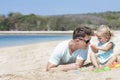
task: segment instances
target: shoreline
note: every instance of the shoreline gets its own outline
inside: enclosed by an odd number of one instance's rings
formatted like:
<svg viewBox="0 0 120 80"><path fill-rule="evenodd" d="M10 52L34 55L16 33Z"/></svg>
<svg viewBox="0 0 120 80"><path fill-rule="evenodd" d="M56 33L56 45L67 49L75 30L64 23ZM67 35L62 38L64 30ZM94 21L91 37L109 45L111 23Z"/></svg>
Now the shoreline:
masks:
<svg viewBox="0 0 120 80"><path fill-rule="evenodd" d="M73 33L73 31L0 31L0 35L72 35ZM119 32L120 30L113 30L113 31L115 34Z"/></svg>
<svg viewBox="0 0 120 80"><path fill-rule="evenodd" d="M73 31L0 31L0 35L72 35Z"/></svg>
<svg viewBox="0 0 120 80"><path fill-rule="evenodd" d="M32 46L37 45L41 45L50 43L50 44L55 42L56 43L64 41L65 40L55 40L51 41L43 42L32 43L24 44L18 45L20 44L16 45L4 46L0 46L0 50L3 49L11 48L24 47Z"/></svg>
<svg viewBox="0 0 120 80"><path fill-rule="evenodd" d="M50 44L52 43L53 45L55 42L56 46L58 42L59 43L65 40L56 40L54 41L42 42L35 43L27 44L20 45L10 46L4 47L0 47L0 51L2 49L15 48L30 47L36 46L40 45L41 47L41 45Z"/></svg>

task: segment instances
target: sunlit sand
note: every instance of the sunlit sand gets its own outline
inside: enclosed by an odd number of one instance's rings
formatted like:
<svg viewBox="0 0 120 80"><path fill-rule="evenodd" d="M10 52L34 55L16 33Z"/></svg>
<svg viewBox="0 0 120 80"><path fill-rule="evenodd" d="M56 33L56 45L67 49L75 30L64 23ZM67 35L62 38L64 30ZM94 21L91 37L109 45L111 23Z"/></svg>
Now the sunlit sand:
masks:
<svg viewBox="0 0 120 80"><path fill-rule="evenodd" d="M120 68L111 70L111 71L102 72L98 73L93 72L90 70L91 66L85 67L83 71L77 70L79 71L73 70L66 72L60 71L50 72L46 72L46 66L47 62L51 55L53 50L57 44L61 42L62 41L52 41L50 42L41 43L37 44L33 44L21 46L11 47L4 48L0 48L0 80L120 80ZM114 32L115 34L113 41L114 41L116 45L114 50L116 54L119 54L120 54L120 31ZM94 37L92 37L91 43L94 43L98 40ZM118 58L120 58L119 55L118 56Z"/></svg>

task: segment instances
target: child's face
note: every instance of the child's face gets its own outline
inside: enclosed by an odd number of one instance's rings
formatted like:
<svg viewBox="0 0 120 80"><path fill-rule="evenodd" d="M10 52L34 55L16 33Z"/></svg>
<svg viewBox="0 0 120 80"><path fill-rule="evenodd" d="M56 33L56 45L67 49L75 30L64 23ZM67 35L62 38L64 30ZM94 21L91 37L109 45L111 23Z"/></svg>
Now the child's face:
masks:
<svg viewBox="0 0 120 80"><path fill-rule="evenodd" d="M107 40L105 36L98 34L96 35L98 39L101 43L103 43L107 42Z"/></svg>

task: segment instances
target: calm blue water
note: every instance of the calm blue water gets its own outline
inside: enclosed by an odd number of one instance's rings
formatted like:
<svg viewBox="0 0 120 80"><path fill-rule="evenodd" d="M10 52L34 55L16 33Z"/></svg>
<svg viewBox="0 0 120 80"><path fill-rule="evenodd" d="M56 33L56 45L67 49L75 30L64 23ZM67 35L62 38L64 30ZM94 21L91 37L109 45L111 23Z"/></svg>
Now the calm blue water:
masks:
<svg viewBox="0 0 120 80"><path fill-rule="evenodd" d="M20 45L31 44L35 43L46 42L56 40L65 40L70 39L73 37L71 36L61 36L63 35L55 36L46 36L32 35L33 36L29 35L17 35L13 36L9 35L11 36L0 36L0 47L5 47L14 46L18 45L16 46Z"/></svg>

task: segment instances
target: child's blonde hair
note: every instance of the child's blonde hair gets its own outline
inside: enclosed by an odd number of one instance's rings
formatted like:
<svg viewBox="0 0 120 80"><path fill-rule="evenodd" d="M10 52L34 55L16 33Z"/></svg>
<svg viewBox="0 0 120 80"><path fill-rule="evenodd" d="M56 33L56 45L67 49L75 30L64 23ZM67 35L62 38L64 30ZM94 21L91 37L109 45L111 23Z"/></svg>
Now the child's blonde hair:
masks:
<svg viewBox="0 0 120 80"><path fill-rule="evenodd" d="M113 33L107 25L101 25L97 30L96 34L98 34L107 38L108 39L110 39L113 35Z"/></svg>

